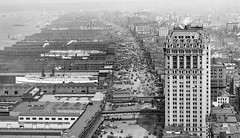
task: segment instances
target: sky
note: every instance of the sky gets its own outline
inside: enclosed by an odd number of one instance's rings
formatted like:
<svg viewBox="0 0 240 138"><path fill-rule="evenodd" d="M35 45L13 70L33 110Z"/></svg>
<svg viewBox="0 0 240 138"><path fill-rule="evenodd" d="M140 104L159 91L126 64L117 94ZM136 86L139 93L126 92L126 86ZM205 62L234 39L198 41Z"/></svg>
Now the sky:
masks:
<svg viewBox="0 0 240 138"><path fill-rule="evenodd" d="M106 10L111 9L123 9L127 10L138 9L152 9L165 12L169 10L171 12L176 11L177 13L179 12L190 13L198 11L199 12L204 12L209 9L222 11L226 12L230 10L239 10L240 2L240 0L0 0L0 12L4 10L7 11L15 10L42 9L42 10L49 9L67 9L65 8L73 9L78 8Z"/></svg>
<svg viewBox="0 0 240 138"><path fill-rule="evenodd" d="M2 4L3 3L7 3L5 4L10 3L73 3L86 2L90 2L105 1L118 1L116 0L0 0Z"/></svg>

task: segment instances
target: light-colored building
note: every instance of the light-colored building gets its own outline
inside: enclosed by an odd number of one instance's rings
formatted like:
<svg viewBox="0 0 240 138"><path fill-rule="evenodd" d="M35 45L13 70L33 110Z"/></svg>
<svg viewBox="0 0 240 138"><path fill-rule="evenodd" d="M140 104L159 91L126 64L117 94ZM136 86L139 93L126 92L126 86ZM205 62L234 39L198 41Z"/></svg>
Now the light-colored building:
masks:
<svg viewBox="0 0 240 138"><path fill-rule="evenodd" d="M200 136L206 138L206 125L205 121L206 115L210 113L211 103L211 93L210 91L211 83L210 79L211 75L210 64L210 54L209 39L205 32L203 31L203 27L193 27L187 26L183 28L176 27L171 31L167 37L166 42L164 47L165 69L165 126L176 125L180 125L184 127L184 131L188 131L193 134L195 133Z"/></svg>
<svg viewBox="0 0 240 138"><path fill-rule="evenodd" d="M169 28L167 27L159 27L159 36L165 38L167 36L169 32Z"/></svg>
<svg viewBox="0 0 240 138"><path fill-rule="evenodd" d="M22 102L16 101L15 103L9 104L9 110L0 110L1 112L6 111L4 112L9 112L9 116L0 116L0 129L4 128L8 128L8 129L12 128L17 129L22 128L31 130L34 129L56 129L60 130L65 129L69 129L77 120L87 110L89 103L102 101L105 97L105 95L99 92L95 94L47 94L42 97L39 101L31 102ZM3 104L7 104L6 102ZM88 121L90 120L85 120Z"/></svg>
<svg viewBox="0 0 240 138"><path fill-rule="evenodd" d="M222 95L218 97L217 96L217 101L212 103L214 104L212 105L217 106L221 106L226 103L230 104L229 103L229 95L230 94L226 93Z"/></svg>
<svg viewBox="0 0 240 138"><path fill-rule="evenodd" d="M240 23L236 22L228 22L226 25L226 32L229 32L227 33L232 32L236 32L238 29L238 24Z"/></svg>
<svg viewBox="0 0 240 138"><path fill-rule="evenodd" d="M12 119L4 122L0 122L3 124L0 127L1 128L16 128L41 129L67 129L71 127L72 125L84 111L87 105L88 104L83 104L79 102L74 103L64 102L23 102L18 105L11 111L10 110L10 114L12 118L17 117L17 119Z"/></svg>

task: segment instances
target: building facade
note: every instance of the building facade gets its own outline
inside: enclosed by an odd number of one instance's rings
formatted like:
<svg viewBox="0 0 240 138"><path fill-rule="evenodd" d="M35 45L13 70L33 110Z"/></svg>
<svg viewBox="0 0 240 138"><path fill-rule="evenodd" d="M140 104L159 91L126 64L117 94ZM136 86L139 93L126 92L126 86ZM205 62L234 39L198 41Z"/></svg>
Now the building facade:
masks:
<svg viewBox="0 0 240 138"><path fill-rule="evenodd" d="M50 94L55 93L61 93L78 94L91 94L96 93L98 86L98 84L96 83L81 83L83 84L78 83L74 84L68 83L64 84L37 84L33 86L35 86L41 89L42 92ZM30 89L33 85L30 84L24 84L26 85L18 84L15 84L11 85L2 85L0 88L0 96L22 96L26 91Z"/></svg>
<svg viewBox="0 0 240 138"><path fill-rule="evenodd" d="M217 97L222 95L226 90L226 67L222 64L215 64L211 65L211 100L213 101L217 101Z"/></svg>
<svg viewBox="0 0 240 138"><path fill-rule="evenodd" d="M205 32L203 31L203 27L193 27L187 26L183 28L174 27L167 37L164 48L165 68L165 126L175 125L179 125L184 127L184 131L188 131L193 134L195 133L202 137L206 137L206 125L205 121L206 115L210 114L211 102L210 96L211 98L210 88L211 84L210 79L210 49L208 45L209 39Z"/></svg>

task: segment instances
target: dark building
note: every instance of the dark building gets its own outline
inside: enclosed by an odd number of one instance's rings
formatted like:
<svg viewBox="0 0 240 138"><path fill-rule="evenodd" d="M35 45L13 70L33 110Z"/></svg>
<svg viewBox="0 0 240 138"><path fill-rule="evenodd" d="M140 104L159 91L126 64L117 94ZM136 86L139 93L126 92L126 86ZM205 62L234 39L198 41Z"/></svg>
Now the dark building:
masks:
<svg viewBox="0 0 240 138"><path fill-rule="evenodd" d="M51 93L49 94L55 93L64 94L62 93L77 94L81 94L94 93L97 91L98 85L97 83L67 83L63 84L37 84L33 85L41 89L42 92L47 93ZM27 91L34 86L31 84L7 84L5 85L1 85L0 90L0 96L21 96Z"/></svg>
<svg viewBox="0 0 240 138"><path fill-rule="evenodd" d="M12 75L0 75L0 84L15 84L16 82L16 76Z"/></svg>
<svg viewBox="0 0 240 138"><path fill-rule="evenodd" d="M217 101L217 97L222 95L226 90L226 67L222 64L215 64L211 65L211 100L213 101Z"/></svg>

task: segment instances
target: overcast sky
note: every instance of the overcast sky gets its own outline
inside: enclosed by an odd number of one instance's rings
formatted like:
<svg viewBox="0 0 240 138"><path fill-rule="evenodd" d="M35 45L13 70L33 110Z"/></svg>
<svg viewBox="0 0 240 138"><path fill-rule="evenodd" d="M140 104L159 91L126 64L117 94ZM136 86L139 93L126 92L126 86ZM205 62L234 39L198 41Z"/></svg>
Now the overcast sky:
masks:
<svg viewBox="0 0 240 138"><path fill-rule="evenodd" d="M29 3L36 3L34 2L43 3L64 3L81 2L103 2L110 1L114 2L131 1L137 1L135 0L0 0L1 3L20 3L24 2ZM212 2L219 3L233 3L238 2L239 4L239 0L155 0L155 2L162 3L162 2L166 3L166 2L178 4L180 3L187 2L193 3L198 2L208 4ZM140 1L150 1L150 2L154 0L137 0ZM213 4L212 6L214 6Z"/></svg>
<svg viewBox="0 0 240 138"><path fill-rule="evenodd" d="M186 13L191 13L195 11L203 12L210 9L216 9L220 11L224 11L224 12L235 9L239 11L240 1L240 0L0 0L0 12L2 7L9 11L12 10L10 9L15 10L15 8L19 8L27 10L28 8L31 9L35 8L38 9L42 8L42 10L46 10L43 8L55 8L53 9L60 8L58 9L67 8L68 7L63 4L69 4L67 5L71 8L68 8L74 10L74 8L68 5L70 5L75 6L79 8L94 9L101 9L106 10L110 9L125 8L125 10L137 9L137 8L141 9L145 8L148 9L153 8L156 10L163 11L165 12L169 10L169 12L175 11L178 12L184 11ZM45 6L46 7L41 8L41 4ZM4 7L3 5L6 5L7 3L8 7ZM35 6L25 6L30 4ZM73 3L80 3L78 4L71 4ZM15 7L11 6L15 4ZM58 6L61 4L63 6ZM22 5L22 7L19 6ZM24 9L23 7L24 4Z"/></svg>

